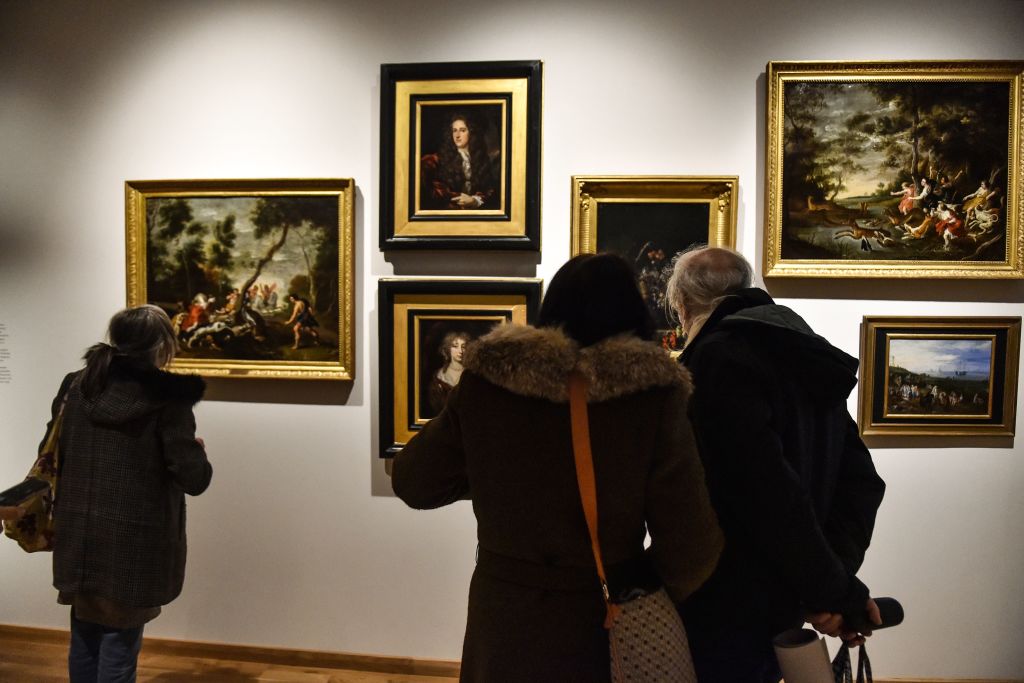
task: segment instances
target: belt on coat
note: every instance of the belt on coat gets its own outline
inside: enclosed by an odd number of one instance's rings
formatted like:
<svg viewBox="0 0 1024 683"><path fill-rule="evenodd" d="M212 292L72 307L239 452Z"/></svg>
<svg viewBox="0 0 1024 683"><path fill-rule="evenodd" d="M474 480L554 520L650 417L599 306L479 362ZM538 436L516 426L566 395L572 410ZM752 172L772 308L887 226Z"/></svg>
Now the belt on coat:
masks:
<svg viewBox="0 0 1024 683"><path fill-rule="evenodd" d="M594 566L565 566L536 562L507 556L478 547L477 571L489 577L526 587L571 592L600 592L601 586ZM629 587L656 588L660 583L644 554L608 568L609 582L614 596Z"/></svg>

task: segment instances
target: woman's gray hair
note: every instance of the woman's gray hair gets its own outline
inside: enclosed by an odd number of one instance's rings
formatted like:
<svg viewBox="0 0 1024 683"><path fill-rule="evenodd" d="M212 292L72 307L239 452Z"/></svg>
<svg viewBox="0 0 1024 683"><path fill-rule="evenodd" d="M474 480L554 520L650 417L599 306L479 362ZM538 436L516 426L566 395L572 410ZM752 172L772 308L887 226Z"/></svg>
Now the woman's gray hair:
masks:
<svg viewBox="0 0 1024 683"><path fill-rule="evenodd" d="M158 306L147 304L121 310L111 318L108 328L109 343L98 343L89 348L84 357L86 365L82 381L82 391L87 396L93 396L101 392L106 385L111 363L118 356L150 364L158 368L164 367L173 360L177 347L177 342L173 326L166 312Z"/></svg>
<svg viewBox="0 0 1024 683"><path fill-rule="evenodd" d="M739 253L731 249L698 245L680 253L675 260L672 274L667 285L667 300L672 317L678 317L679 308L685 309L689 318L705 318L727 296L739 290L751 287L753 280L753 269L749 262Z"/></svg>
<svg viewBox="0 0 1024 683"><path fill-rule="evenodd" d="M114 315L109 324L108 337L117 354L147 361L161 369L172 361L177 350L177 342L173 327L168 315L162 308L150 304L146 304L123 310Z"/></svg>

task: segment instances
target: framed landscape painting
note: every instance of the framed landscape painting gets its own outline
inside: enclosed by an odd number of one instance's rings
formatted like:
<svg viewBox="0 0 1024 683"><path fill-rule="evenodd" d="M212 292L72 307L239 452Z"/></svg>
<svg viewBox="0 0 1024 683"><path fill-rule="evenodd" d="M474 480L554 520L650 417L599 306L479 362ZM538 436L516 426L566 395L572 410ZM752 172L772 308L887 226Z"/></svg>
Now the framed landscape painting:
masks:
<svg viewBox="0 0 1024 683"><path fill-rule="evenodd" d="M154 304L165 310L172 320L180 348L170 369L210 376L232 377L353 380L354 376L354 182L349 179L310 180L202 180L130 181L126 182L127 305Z"/></svg>
<svg viewBox="0 0 1024 683"><path fill-rule="evenodd" d="M860 428L863 435L903 435L1012 436L1015 428L1021 317L927 318L893 317L864 317L863 366Z"/></svg>
<svg viewBox="0 0 1024 683"><path fill-rule="evenodd" d="M419 429L443 409L448 394L461 378L466 347L497 325L508 323L527 324L534 322L540 304L541 281L534 279L415 280L399 279L381 279L378 292L380 368L380 419L381 457L389 458L395 455Z"/></svg>
<svg viewBox="0 0 1024 683"><path fill-rule="evenodd" d="M666 312L666 287L675 255L695 245L735 247L738 178L734 176L573 176L571 254L612 252L621 256L635 267L641 292L658 328L656 341L671 351L681 350L684 340L679 329Z"/></svg>
<svg viewBox="0 0 1024 683"><path fill-rule="evenodd" d="M381 128L380 249L513 249L538 250L540 237L541 61L498 62L387 64L381 66Z"/></svg>
<svg viewBox="0 0 1024 683"><path fill-rule="evenodd" d="M771 62L767 68L767 103L765 275L769 277L1024 278L1024 203L1021 196L1024 155L1022 92L1023 61L985 62Z"/></svg>

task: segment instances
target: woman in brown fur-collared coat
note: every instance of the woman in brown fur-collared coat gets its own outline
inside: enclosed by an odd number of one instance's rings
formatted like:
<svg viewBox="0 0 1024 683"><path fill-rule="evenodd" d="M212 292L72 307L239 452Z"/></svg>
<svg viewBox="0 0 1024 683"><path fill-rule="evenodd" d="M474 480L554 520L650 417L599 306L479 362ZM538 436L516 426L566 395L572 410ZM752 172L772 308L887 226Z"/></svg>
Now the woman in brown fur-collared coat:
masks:
<svg viewBox="0 0 1024 683"><path fill-rule="evenodd" d="M394 459L393 484L396 494L414 508L435 508L470 496L478 523L479 559L471 582L461 681L608 681L610 668L604 606L576 481L567 396L568 376L575 368L589 379L588 406L598 501L600 541L613 595L635 588L653 589L661 581L677 602L693 592L714 569L723 542L704 484L704 475L684 408L691 389L687 374L661 349L648 341L653 327L628 265L622 259L608 254L577 256L554 276L540 313L539 327L505 325L469 345L464 372L441 414L429 422ZM651 549L644 551L645 531L651 533Z"/></svg>

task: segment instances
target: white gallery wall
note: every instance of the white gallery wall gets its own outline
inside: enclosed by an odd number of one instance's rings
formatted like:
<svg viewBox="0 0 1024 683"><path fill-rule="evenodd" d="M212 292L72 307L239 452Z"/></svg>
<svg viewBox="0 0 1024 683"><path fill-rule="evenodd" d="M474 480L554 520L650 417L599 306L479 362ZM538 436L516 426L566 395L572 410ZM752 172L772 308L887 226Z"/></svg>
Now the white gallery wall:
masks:
<svg viewBox="0 0 1024 683"><path fill-rule="evenodd" d="M1024 59L1024 2L902 2L680 2L351 2L5 2L0 5L0 327L0 368L0 462L0 483L18 481L30 464L58 384L125 301L124 180L140 179L353 177L356 181L357 379L351 384L248 381L213 381L196 415L214 467L213 485L189 506L190 557L184 594L147 629L148 635L189 640L445 659L458 659L475 548L475 523L468 502L433 512L414 512L392 497L379 459L376 280L385 276L474 275L549 277L569 255L571 174L734 174L740 177L738 248L760 267L763 229L764 67L768 60ZM906 624L871 640L877 677L1022 678L1024 606L1019 590L1024 561L1024 451L1019 443L933 442L887 443L873 451L888 490L862 576L877 595L896 595L907 608ZM378 248L379 65L388 62L544 60L542 254L381 253ZM1022 315L1024 282L825 282L788 280L768 288L843 349L857 355L862 315ZM0 623L62 628L68 610L55 604L48 555L27 556L10 541L0 540Z"/></svg>

